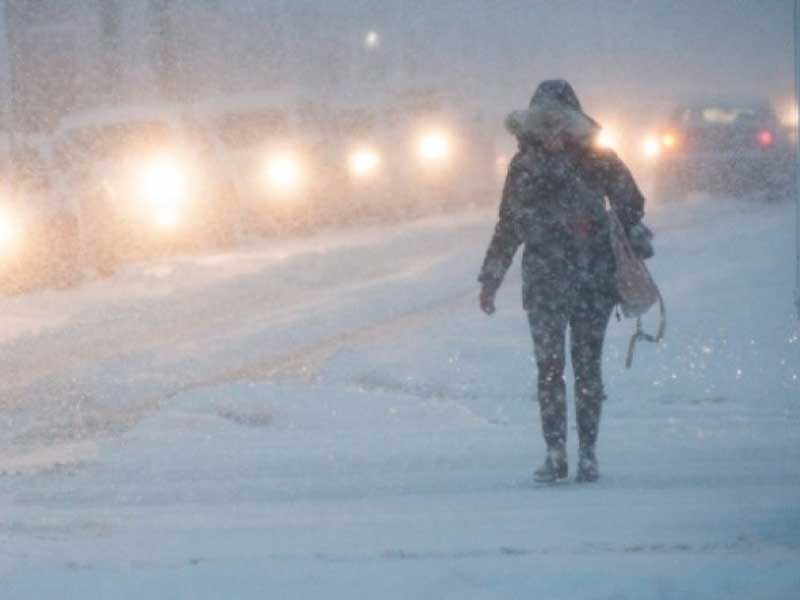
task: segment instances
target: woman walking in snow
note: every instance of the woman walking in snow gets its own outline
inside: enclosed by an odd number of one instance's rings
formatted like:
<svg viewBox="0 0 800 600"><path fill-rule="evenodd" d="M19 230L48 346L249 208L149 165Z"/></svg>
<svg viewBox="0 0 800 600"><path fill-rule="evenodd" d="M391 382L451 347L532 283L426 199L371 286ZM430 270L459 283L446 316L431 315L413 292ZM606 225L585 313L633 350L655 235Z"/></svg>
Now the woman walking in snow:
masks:
<svg viewBox="0 0 800 600"><path fill-rule="evenodd" d="M632 238L642 231L644 199L625 164L612 151L598 147L599 125L583 112L575 92L565 80L546 80L539 85L526 111L513 112L505 124L518 141L518 151L509 167L499 211L499 218L478 279L481 283L480 306L489 315L495 311L494 297L519 245L525 244L522 262L523 305L528 315L538 373L537 389L542 429L548 453L542 466L533 473L536 481L553 482L568 477L566 387L564 382L566 333L570 328L570 351L573 367L579 451L577 481L595 481L599 476L596 445L604 392L601 365L604 336L613 308L618 300L615 284L615 263L610 239L607 200Z"/></svg>

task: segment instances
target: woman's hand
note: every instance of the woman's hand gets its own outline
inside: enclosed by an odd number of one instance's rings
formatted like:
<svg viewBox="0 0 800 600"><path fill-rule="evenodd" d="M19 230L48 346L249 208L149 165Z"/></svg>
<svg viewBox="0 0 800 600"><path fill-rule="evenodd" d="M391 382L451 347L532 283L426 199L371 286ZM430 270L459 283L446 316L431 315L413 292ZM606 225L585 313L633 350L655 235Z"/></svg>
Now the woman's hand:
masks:
<svg viewBox="0 0 800 600"><path fill-rule="evenodd" d="M496 292L484 286L481 290L479 300L481 310L488 315L492 315L496 311L495 304L495 293Z"/></svg>

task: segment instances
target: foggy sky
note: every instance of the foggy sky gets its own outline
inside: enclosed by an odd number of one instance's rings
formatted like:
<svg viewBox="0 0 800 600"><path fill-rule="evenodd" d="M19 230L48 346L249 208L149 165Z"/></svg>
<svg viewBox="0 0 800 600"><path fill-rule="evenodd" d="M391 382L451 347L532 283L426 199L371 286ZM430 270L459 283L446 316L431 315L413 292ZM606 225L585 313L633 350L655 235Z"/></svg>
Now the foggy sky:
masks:
<svg viewBox="0 0 800 600"><path fill-rule="evenodd" d="M676 98L711 93L762 95L770 98L782 112L793 99L793 0L229 0L175 0L181 5L196 5L227 19L229 43L248 37L242 44L249 54L221 49L220 39L210 39L201 71L211 81L223 81L225 89L233 88L237 70L243 82L261 65L264 73L277 63L274 55L258 43L271 39L266 30L277 22L292 28L295 45L291 55L280 59L284 83L305 82L308 92L323 95L333 86L346 80L354 89L369 77L387 88L420 82L448 87L496 114L526 104L538 80L549 77L565 77L573 83L588 112L603 115L648 115L667 108ZM367 57L361 42L369 29L381 33L381 46ZM356 60L373 62L366 70L351 64Z"/></svg>
<svg viewBox="0 0 800 600"><path fill-rule="evenodd" d="M645 115L665 109L677 98L709 94L768 96L782 112L793 100L793 0L494 0L328 0L331 13L324 23L314 22L314 10L322 0L293 0L288 3L298 25L307 17L309 53L300 60L326 66L327 57L315 55L315 40L332 34L355 38L371 28L381 33L383 56L388 65L387 87L415 77L457 89L497 112L525 104L539 79L562 76L572 82L589 110ZM225 6L253 13L270 2L259 0L240 0L238 4L229 0ZM312 72L311 78L319 81L331 70L323 68L322 77Z"/></svg>
<svg viewBox="0 0 800 600"><path fill-rule="evenodd" d="M502 104L525 102L539 79L556 76L568 78L589 104L616 105L625 110L647 110L641 104L659 106L679 96L713 93L767 95L780 106L793 98L792 0L503 0L496 2L484 21L486 0L408 0L402 4L417 12L419 21L429 18L435 22L445 12L459 24L452 39L442 40L443 53L452 55L451 69L461 73L470 86ZM441 76L452 76L446 67Z"/></svg>
<svg viewBox="0 0 800 600"><path fill-rule="evenodd" d="M522 83L530 72L531 84L511 84L514 93L522 97L538 78L556 75L570 79L589 101L619 105L625 110L647 110L641 104L658 106L669 103L676 97L709 93L767 95L781 108L793 98L793 2L788 0L604 0L593 2L572 0L535 2L502 2L509 12L504 25L513 28L509 45L523 57L510 79ZM531 31L527 40L524 31Z"/></svg>

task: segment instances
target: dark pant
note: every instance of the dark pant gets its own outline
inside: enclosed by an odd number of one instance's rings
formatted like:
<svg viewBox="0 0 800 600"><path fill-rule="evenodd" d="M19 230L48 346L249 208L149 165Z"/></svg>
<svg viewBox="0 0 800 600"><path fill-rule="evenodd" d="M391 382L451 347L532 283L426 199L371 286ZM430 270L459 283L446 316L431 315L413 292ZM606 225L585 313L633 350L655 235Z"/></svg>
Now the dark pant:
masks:
<svg viewBox="0 0 800 600"><path fill-rule="evenodd" d="M606 328L615 303L614 299L606 295L592 294L583 298L572 307L540 308L528 313L538 372L537 391L544 437L548 448L563 448L567 438L566 397L564 376L566 330L570 327L570 350L575 380L575 396L577 425L580 448L588 450L593 449L596 442L604 393L602 379L602 352Z"/></svg>

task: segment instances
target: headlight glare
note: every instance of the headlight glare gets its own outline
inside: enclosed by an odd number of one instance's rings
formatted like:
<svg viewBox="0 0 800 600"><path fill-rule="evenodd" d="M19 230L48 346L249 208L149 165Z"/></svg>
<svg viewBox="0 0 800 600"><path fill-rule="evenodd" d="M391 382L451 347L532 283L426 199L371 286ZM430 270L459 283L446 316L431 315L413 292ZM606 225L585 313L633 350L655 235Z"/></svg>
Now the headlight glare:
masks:
<svg viewBox="0 0 800 600"><path fill-rule="evenodd" d="M267 182L273 187L282 190L286 191L295 189L300 184L300 168L298 163L293 157L285 156L271 158L267 163L264 174Z"/></svg>
<svg viewBox="0 0 800 600"><path fill-rule="evenodd" d="M143 198L155 206L166 205L172 205L186 200L188 189L186 174L175 161L167 158L160 158L152 161L145 166L140 175L140 191Z"/></svg>
<svg viewBox="0 0 800 600"><path fill-rule="evenodd" d="M375 172L380 165L381 161L380 155L372 149L365 148L356 151L351 154L349 160L349 167L352 174L359 177L367 176Z"/></svg>
<svg viewBox="0 0 800 600"><path fill-rule="evenodd" d="M421 159L428 162L435 161L440 161L446 159L451 154L451 143L449 138L444 132L430 132L422 137L419 142L418 152Z"/></svg>
<svg viewBox="0 0 800 600"><path fill-rule="evenodd" d="M671 149L675 148L678 142L678 139L676 134L672 132L665 132L661 137L660 143L663 147L667 149Z"/></svg>
<svg viewBox="0 0 800 600"><path fill-rule="evenodd" d="M154 219L157 224L164 227L174 227L178 222L178 208L176 204L172 203L165 203L154 208Z"/></svg>
<svg viewBox="0 0 800 600"><path fill-rule="evenodd" d="M597 147L601 149L612 150L616 149L618 145L618 140L617 136L613 131L606 129L602 129L598 134L595 141Z"/></svg>
<svg viewBox="0 0 800 600"><path fill-rule="evenodd" d="M657 137L653 136L648 136L644 141L642 145L642 150L644 155L648 158L657 158L661 153L662 148L661 143Z"/></svg>
<svg viewBox="0 0 800 600"><path fill-rule="evenodd" d="M0 212L0 247L6 248L12 244L16 238L17 230L15 222L9 215L4 212Z"/></svg>

